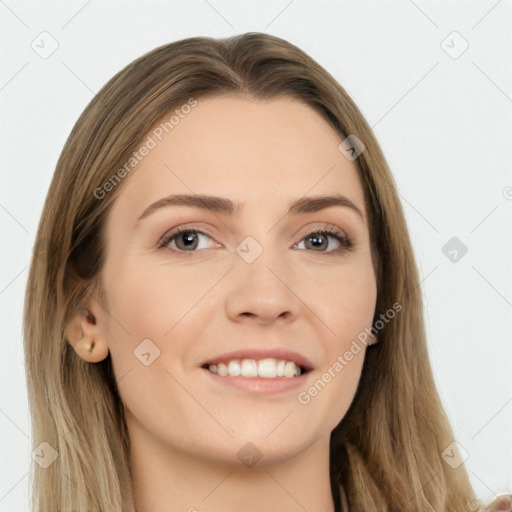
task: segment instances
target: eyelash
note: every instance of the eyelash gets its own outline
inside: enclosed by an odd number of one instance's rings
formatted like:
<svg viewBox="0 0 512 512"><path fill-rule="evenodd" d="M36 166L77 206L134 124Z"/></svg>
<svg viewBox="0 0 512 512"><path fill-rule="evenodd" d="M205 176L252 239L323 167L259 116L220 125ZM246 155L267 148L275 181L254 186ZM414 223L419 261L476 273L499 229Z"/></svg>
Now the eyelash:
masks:
<svg viewBox="0 0 512 512"><path fill-rule="evenodd" d="M300 241L306 239L312 235L329 235L336 239L340 244L339 248L328 252L318 251L311 251L331 256L340 255L346 251L350 251L353 249L353 245L351 241L340 229L333 226L329 226L311 231L303 237ZM206 233L193 227L186 227L182 228L178 228L163 236L157 245L157 249L169 249L170 251L188 256L192 256L196 251L186 251L171 249L168 245L172 240L181 234L188 233L200 234L212 238Z"/></svg>

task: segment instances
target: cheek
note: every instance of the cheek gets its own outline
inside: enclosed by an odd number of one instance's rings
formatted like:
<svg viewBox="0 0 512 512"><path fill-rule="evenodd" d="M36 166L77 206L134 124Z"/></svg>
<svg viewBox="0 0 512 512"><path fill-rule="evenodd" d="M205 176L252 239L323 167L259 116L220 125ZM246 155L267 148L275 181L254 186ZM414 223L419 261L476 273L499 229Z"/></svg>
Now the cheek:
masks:
<svg viewBox="0 0 512 512"><path fill-rule="evenodd" d="M104 280L108 298L107 335L114 370L123 402L138 418L146 418L150 411L160 411L161 420L168 413L167 424L173 424L171 411L185 407L186 397L180 387L165 370L170 370L181 383L182 377L181 361L186 358L191 345L189 341L199 337L201 326L196 326L190 320L194 314L193 310L204 294L204 286L196 286L202 280L191 272L181 272L174 268L149 264L140 260L126 258L122 263L106 267ZM150 356L144 361L146 352Z"/></svg>
<svg viewBox="0 0 512 512"><path fill-rule="evenodd" d="M315 272L314 281L315 285L310 287L307 293L308 301L315 306L311 307L330 329L330 334L336 336L337 343L342 345L351 339L364 329L371 326L375 310L377 293L377 289L373 269L369 263L362 261L352 265L341 266L324 272Z"/></svg>
<svg viewBox="0 0 512 512"><path fill-rule="evenodd" d="M199 317L204 317L207 298L205 294L215 283L218 277L206 268L205 272L198 273L198 266L178 268L178 266L149 263L142 258L128 258L105 269L105 286L109 300L107 320L107 336L115 373L119 381L129 373L130 378L123 381L124 397L128 400L135 392L144 401L141 381L148 387L147 392L151 394L150 386L157 387L170 379L163 369L182 371L182 364L194 349L194 344L189 341L201 338L203 325ZM144 366L143 354L149 353L150 365ZM139 382L137 390L131 389L128 381Z"/></svg>
<svg viewBox="0 0 512 512"><path fill-rule="evenodd" d="M316 372L315 378L310 380L309 386L299 392L296 399L300 405L300 412L310 419L311 417L322 418L318 427L323 434L329 433L336 427L346 414L355 396L361 376L366 349L364 344L353 343L350 336L343 334L337 337L336 343L332 343L327 351L324 363Z"/></svg>
<svg viewBox="0 0 512 512"><path fill-rule="evenodd" d="M193 306L199 302L204 291L197 283L203 281L192 272L184 272L175 268L156 265L152 266L145 262L128 261L122 266L118 266L110 275L110 279L106 283L109 299L109 304L112 315L119 322L110 322L117 331L116 323L121 324L130 334L132 338L139 337L160 339L178 322L182 319Z"/></svg>
<svg viewBox="0 0 512 512"><path fill-rule="evenodd" d="M303 395L299 396L299 401L306 409L315 410L315 414L324 415L327 419L326 424L330 429L334 428L346 413L355 395L360 378L367 346L363 341L368 341L376 305L377 287L370 257L369 255L338 266L324 267L321 271L315 270L307 273L305 282L311 283L303 291L305 301L320 321L312 319L323 333L319 338L325 352L325 357L322 365L312 386L304 391Z"/></svg>

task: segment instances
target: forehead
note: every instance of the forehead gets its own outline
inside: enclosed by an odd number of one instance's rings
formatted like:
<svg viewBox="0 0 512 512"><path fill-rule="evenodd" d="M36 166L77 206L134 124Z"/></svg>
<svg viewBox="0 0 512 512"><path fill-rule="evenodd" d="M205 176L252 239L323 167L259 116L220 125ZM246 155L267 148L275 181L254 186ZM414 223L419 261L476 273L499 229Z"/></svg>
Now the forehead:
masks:
<svg viewBox="0 0 512 512"><path fill-rule="evenodd" d="M144 156L131 173L118 202L138 207L171 193L192 193L225 196L236 202L254 203L262 207L262 201L287 202L300 196L323 194L336 192L348 195L364 209L364 198L355 163L347 159L337 148L342 139L326 121L312 108L296 100L288 98L276 98L269 100L255 100L236 95L202 99L186 114L174 118L175 124L160 124L147 133L154 143L154 147ZM163 117L162 123L169 120L172 113Z"/></svg>

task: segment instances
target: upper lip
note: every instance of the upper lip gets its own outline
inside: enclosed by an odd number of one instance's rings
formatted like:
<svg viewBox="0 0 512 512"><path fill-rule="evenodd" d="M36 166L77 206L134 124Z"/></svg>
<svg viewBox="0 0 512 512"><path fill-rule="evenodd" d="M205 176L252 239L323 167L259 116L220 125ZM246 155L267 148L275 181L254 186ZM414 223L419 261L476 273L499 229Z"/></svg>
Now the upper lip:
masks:
<svg viewBox="0 0 512 512"><path fill-rule="evenodd" d="M223 362L228 362L237 359L255 359L257 360L269 358L280 360L292 361L298 366L305 370L311 370L315 367L308 358L297 352L284 348L266 349L258 348L256 349L246 349L227 352L211 358L203 362L201 366L206 366Z"/></svg>

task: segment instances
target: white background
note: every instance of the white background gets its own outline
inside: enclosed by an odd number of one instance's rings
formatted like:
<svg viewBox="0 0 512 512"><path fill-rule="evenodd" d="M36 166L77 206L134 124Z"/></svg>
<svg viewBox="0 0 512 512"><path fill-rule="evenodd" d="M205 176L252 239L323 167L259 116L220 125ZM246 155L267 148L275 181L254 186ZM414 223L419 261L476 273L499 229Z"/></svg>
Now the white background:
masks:
<svg viewBox="0 0 512 512"><path fill-rule="evenodd" d="M211 0L180 2L159 1L120 2L20 2L1 0L0 7L1 30L0 217L1 243L0 296L2 343L0 402L0 512L28 511L28 469L32 447L26 397L21 332L22 305L33 241L42 206L61 149L81 111L104 83L129 62L157 46L186 37L201 35L223 37L249 31L269 32L298 45L327 69L347 90L373 128L397 180L423 281L430 355L440 393L459 443L468 455L466 466L478 496L487 501L499 492L512 491L512 282L509 269L512 258L512 175L510 171L512 147L511 1L500 0L469 2L428 1L318 2L294 0L246 2ZM443 254L442 247L454 236L466 245L469 252L454 262ZM58 49L45 60L30 47L41 44L43 30L57 41ZM464 47L464 40L470 45L465 52L453 59Z"/></svg>

